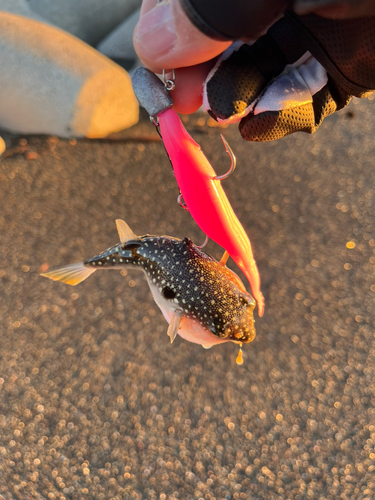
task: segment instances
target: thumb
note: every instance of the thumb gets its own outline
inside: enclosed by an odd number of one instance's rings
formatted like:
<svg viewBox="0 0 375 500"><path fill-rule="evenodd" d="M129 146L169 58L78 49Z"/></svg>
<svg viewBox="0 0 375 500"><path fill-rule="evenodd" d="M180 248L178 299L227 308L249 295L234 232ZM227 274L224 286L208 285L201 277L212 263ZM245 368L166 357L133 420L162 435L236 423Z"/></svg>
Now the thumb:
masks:
<svg viewBox="0 0 375 500"><path fill-rule="evenodd" d="M143 5L140 19L134 31L133 40L136 52L144 64L152 70L160 73L163 68L168 69L192 66L209 60L215 57L225 50L232 43L217 41L209 38L199 31L188 19L181 6L179 0L165 0L159 3L155 0L145 0Z"/></svg>

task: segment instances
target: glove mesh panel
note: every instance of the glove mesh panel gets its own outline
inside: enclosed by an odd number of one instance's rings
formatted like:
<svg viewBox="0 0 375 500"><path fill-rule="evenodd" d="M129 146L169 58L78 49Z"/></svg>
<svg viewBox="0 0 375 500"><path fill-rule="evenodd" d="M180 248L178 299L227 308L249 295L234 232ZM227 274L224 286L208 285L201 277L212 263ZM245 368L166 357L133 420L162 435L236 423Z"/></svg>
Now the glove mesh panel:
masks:
<svg viewBox="0 0 375 500"><path fill-rule="evenodd" d="M311 32L336 66L349 80L367 89L375 89L375 17L344 20L339 21L335 20L325 19L315 15L299 16L300 22ZM319 59L318 54L313 55ZM343 81L339 83L343 86ZM360 32L361 36L357 36Z"/></svg>
<svg viewBox="0 0 375 500"><path fill-rule="evenodd" d="M315 126L311 133L312 133L319 127L322 122L324 118L334 113L337 109L337 105L335 101L332 97L331 93L327 85L326 85L314 96L313 101L313 106L315 118Z"/></svg>
<svg viewBox="0 0 375 500"><path fill-rule="evenodd" d="M242 137L246 140L257 142L262 142L276 140L297 131L302 131L312 133L315 126L314 115L311 103L287 110L278 111L269 111L256 115L250 115L241 121L239 128Z"/></svg>
<svg viewBox="0 0 375 500"><path fill-rule="evenodd" d="M301 106L280 111L269 111L255 115L249 115L241 121L239 129L242 136L245 140L260 142L275 140L298 131L309 133L314 133L320 125L323 119L336 111L337 106L331 95L329 88L325 86L313 97L313 104L309 103Z"/></svg>

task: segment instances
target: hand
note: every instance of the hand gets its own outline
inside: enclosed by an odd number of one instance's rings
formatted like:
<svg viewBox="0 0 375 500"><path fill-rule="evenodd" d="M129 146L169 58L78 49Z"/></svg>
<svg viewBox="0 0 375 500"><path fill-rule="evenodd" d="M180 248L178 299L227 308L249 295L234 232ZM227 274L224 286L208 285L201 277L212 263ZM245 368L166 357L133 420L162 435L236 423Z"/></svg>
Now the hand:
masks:
<svg viewBox="0 0 375 500"><path fill-rule="evenodd" d="M277 139L297 131L313 133L320 125L324 118L347 105L352 96L364 97L375 88L375 17L339 21L324 19L315 15L299 16L287 11L284 16L269 29L266 35L260 38L252 45L244 44L232 46L219 60L208 76L204 90L204 106L215 119L222 122L240 122L240 131L243 138L252 141L267 141Z"/></svg>
<svg viewBox="0 0 375 500"><path fill-rule="evenodd" d="M211 60L220 54L231 45L231 41L226 42L213 40L202 33L190 22L182 9L179 0L174 0L160 3L156 0L144 0L142 6L140 20L135 29L133 38L135 50L145 66L156 73L161 74L163 69L176 69L176 87L173 93L174 107L178 113L188 114L197 110L202 104L203 82L215 62Z"/></svg>
<svg viewBox="0 0 375 500"><path fill-rule="evenodd" d="M273 25L266 36L261 38L252 46L235 44L223 55L210 73L204 87L204 106L217 121L240 121L240 132L245 139L260 141L276 139L296 131L314 132L324 117L345 106L353 95L361 97L368 91L375 88L374 34L374 18L339 21L326 20L314 15L302 16L286 13L285 17ZM161 67L176 68L176 88L173 93L176 111L183 113L193 112L200 106L203 82L215 63L211 58L217 56L230 43L215 40L205 36L191 24L177 0L157 4L157 0L145 0L140 21L135 32L134 41L137 52L144 63L154 71L161 72ZM251 24L252 33L256 32L257 24L254 20ZM308 54L309 49L319 59L320 63ZM264 22L257 27L261 30L265 27ZM295 7L304 3L295 1ZM246 6L252 2L241 2Z"/></svg>

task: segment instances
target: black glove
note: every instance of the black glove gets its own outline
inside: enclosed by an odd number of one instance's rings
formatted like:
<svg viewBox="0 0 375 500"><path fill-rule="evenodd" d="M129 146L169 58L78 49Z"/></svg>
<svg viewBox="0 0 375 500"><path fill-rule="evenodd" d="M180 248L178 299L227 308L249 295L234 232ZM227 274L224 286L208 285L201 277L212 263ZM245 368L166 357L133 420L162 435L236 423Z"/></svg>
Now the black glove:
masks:
<svg viewBox="0 0 375 500"><path fill-rule="evenodd" d="M343 19L375 16L375 0L179 0L181 5L190 21L203 33L212 39L223 40L256 39L282 15L287 9L292 10L297 14L302 15L313 13L332 19Z"/></svg>
<svg viewBox="0 0 375 500"><path fill-rule="evenodd" d="M375 17L341 20L329 20L313 14L299 16L287 11L267 32L252 45L235 43L221 57L207 78L204 93L204 107L218 122L240 122L240 132L244 139L254 141L267 141L277 139L297 131L313 133L319 126L324 118L347 105L352 96L363 97L375 89Z"/></svg>
<svg viewBox="0 0 375 500"><path fill-rule="evenodd" d="M284 17L270 28L267 33L250 46L236 43L225 52L207 78L204 91L204 106L215 119L224 122L240 122L241 135L247 140L264 141L276 139L297 131L314 132L325 117L342 108L349 102L352 96L363 97L375 89L375 16L375 0L180 0L185 12L196 27L209 36L221 40L232 40L255 36L284 13ZM330 20L313 14L300 16L291 11L284 12L286 7L302 13L313 11L342 18L352 17L356 19Z"/></svg>
<svg viewBox="0 0 375 500"><path fill-rule="evenodd" d="M352 96L363 97L375 89L375 17L337 21L325 19L315 15L298 16L287 11L284 17L272 26L269 31L252 45L245 44L231 48L223 55L209 75L205 84L204 101L205 108L217 120L223 122L240 122L240 132L245 140L264 141L277 139L297 131L313 133L319 126L324 118L347 105Z"/></svg>

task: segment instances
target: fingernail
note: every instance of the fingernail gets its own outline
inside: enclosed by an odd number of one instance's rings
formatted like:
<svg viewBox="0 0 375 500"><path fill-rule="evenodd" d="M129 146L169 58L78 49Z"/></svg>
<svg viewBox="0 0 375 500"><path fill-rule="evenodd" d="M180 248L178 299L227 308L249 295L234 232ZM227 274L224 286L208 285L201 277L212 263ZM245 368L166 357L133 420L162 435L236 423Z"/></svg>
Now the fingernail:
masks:
<svg viewBox="0 0 375 500"><path fill-rule="evenodd" d="M155 57L155 58L166 53L172 49L175 45L176 37L174 25L169 2L159 4L141 18L135 32L135 36L138 46L142 46L142 52L150 58Z"/></svg>

